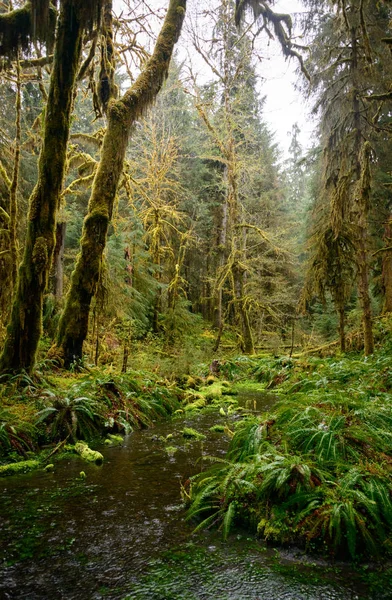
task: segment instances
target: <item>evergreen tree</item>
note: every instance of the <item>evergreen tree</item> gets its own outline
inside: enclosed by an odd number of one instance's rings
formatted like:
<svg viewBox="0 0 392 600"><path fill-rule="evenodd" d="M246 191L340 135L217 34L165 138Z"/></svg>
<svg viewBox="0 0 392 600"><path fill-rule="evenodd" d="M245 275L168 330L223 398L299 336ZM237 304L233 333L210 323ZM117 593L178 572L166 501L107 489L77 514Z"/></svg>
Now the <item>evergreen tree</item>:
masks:
<svg viewBox="0 0 392 600"><path fill-rule="evenodd" d="M321 135L324 157L321 195L325 195L329 208L329 223L315 240L319 256L325 246L325 233L330 241L327 246L330 252L337 251L332 264L342 267L339 277L330 278L330 273L318 271L318 276L335 285L334 298L340 298L338 309L341 315L344 293L339 293L339 287L345 278L339 251L345 247L350 236L350 246L355 247L358 290L362 311L365 354L371 354L374 348L370 294L369 289L370 278L369 267L369 221L372 155L370 141L374 132L373 122L377 109L368 97L370 91L382 85L377 76L378 69L376 56L385 51L381 42L381 32L385 30L385 10L373 3L354 1L349 6L337 4L330 13L325 15L314 41L314 61L312 65L313 85L318 95L315 109L321 112Z"/></svg>

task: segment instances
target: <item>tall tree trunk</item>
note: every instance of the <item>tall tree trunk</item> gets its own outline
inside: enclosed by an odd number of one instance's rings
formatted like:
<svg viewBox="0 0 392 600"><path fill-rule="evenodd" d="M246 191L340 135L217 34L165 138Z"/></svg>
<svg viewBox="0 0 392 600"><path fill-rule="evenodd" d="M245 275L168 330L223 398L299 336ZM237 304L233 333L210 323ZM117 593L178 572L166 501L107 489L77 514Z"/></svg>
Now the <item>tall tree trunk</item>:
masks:
<svg viewBox="0 0 392 600"><path fill-rule="evenodd" d="M372 315L371 300L369 290L368 233L368 210L370 191L370 147L368 142L365 142L362 154L362 162L357 195L358 216L357 225L358 234L357 245L358 288L359 297L362 310L362 318L364 341L364 351L366 357L374 352L374 341L372 325Z"/></svg>
<svg viewBox="0 0 392 600"><path fill-rule="evenodd" d="M228 226L228 207L227 196L221 208L220 223L218 234L218 245L217 249L218 259L218 267L217 272L219 276L224 268L226 260L226 249ZM223 288L222 284L217 284L214 295L213 324L218 332L214 344L213 351L216 352L219 348L224 327L223 308Z"/></svg>
<svg viewBox="0 0 392 600"><path fill-rule="evenodd" d="M16 117L15 121L16 129L14 155L14 160L13 173L10 190L10 222L9 226L10 236L11 279L11 288L13 291L16 285L18 260L17 226L18 210L17 196L19 175L20 155L21 133L21 73L19 53L16 62L16 72L17 76L16 83L16 98L15 107Z"/></svg>
<svg viewBox="0 0 392 600"><path fill-rule="evenodd" d="M364 353L366 357L374 352L374 342L372 326L372 312L369 291L369 281L367 259L364 249L363 249L358 253L359 271L359 278L358 289L362 310L362 317L364 341Z"/></svg>
<svg viewBox="0 0 392 600"><path fill-rule="evenodd" d="M224 267L226 259L226 246L228 222L228 208L227 199L226 197L223 204L220 208L220 220L217 239L217 259L218 265L217 272L218 276ZM213 325L219 332L223 327L223 319L222 296L222 286L218 285L216 289L214 297Z"/></svg>
<svg viewBox="0 0 392 600"><path fill-rule="evenodd" d="M352 91L354 123L354 142L356 181L356 194L354 211L357 217L357 256L358 278L358 290L362 311L362 316L364 340L364 352L366 357L374 352L374 342L372 326L372 313L369 289L368 236L368 220L371 176L370 171L370 146L368 142L363 143L361 120L360 94L357 80L359 76L358 71L358 56L357 33L356 27L353 27L351 32L352 56L351 68L353 79L353 87Z"/></svg>
<svg viewBox="0 0 392 600"><path fill-rule="evenodd" d="M3 352L0 358L0 372L23 370L31 371L35 362L37 348L41 333L43 297L48 281L55 241L55 233L56 219L63 179L75 81L81 56L83 25L83 11L75 7L75 0L63 0L61 4L58 26L54 60L50 83L43 142L38 165L38 181L30 198L25 250L19 270L17 286L15 294Z"/></svg>
<svg viewBox="0 0 392 600"><path fill-rule="evenodd" d="M382 279L384 291L383 314L392 312L392 250L385 250L382 254ZM384 231L384 242L387 248L391 246L392 238L392 214L385 224Z"/></svg>
<svg viewBox="0 0 392 600"><path fill-rule="evenodd" d="M156 97L167 74L174 45L178 38L185 13L186 0L170 0L168 11L153 53L135 82L122 98L116 101L112 99L108 104L108 122L99 165L94 181L87 214L84 222L80 251L72 277L70 290L67 296L65 308L60 320L56 347L52 349L51 355L61 358L67 368L72 362L82 358L83 343L87 335L91 300L95 293L98 283L103 252L105 248L108 228L112 215L113 207L118 185L122 172L126 149L131 129L137 119L141 116Z"/></svg>
<svg viewBox="0 0 392 600"><path fill-rule="evenodd" d="M339 320L339 329L340 351L343 353L347 352L346 351L346 346L345 325L345 311L344 306L338 306L337 309Z"/></svg>
<svg viewBox="0 0 392 600"><path fill-rule="evenodd" d="M0 161L0 283L0 319L3 326L7 323L7 315L10 303L11 281L10 242L10 234L9 230L10 220L9 214L10 210L10 190L11 182L3 166Z"/></svg>
<svg viewBox="0 0 392 600"><path fill-rule="evenodd" d="M247 354L254 354L254 345L252 332L251 330L248 312L245 305L244 298L244 272L238 265L233 267L233 275L235 291L235 296L237 309L236 311L240 318L243 343L243 351Z"/></svg>
<svg viewBox="0 0 392 600"><path fill-rule="evenodd" d="M63 221L56 224L56 240L53 261L53 292L57 302L61 300L63 296L64 270L64 261L65 239L67 223Z"/></svg>

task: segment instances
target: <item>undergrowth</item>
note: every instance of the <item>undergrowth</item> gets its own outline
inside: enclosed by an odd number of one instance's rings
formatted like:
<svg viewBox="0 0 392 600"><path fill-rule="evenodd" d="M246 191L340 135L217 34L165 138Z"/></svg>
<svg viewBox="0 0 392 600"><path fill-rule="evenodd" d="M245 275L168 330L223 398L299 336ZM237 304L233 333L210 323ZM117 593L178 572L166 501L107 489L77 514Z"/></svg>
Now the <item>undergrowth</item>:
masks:
<svg viewBox="0 0 392 600"><path fill-rule="evenodd" d="M220 525L225 538L235 523L246 524L266 540L282 544L300 544L313 551L321 551L330 555L355 559L378 555L390 555L392 550L392 395L392 358L386 350L370 358L353 357L328 359L259 359L253 367L253 377L268 389L276 388L280 400L270 413L248 416L239 422L225 460L210 458L214 466L192 478L191 500L188 517L198 519L198 528Z"/></svg>
<svg viewBox="0 0 392 600"><path fill-rule="evenodd" d="M107 432L120 432L127 433L134 429L151 426L157 420L167 417L179 407L179 391L174 384L139 372L134 372L126 375L116 376L101 373L88 375L61 376L53 373L47 375L47 379L22 379L8 378L0 388L0 456L15 460L44 445L64 441L90 440Z"/></svg>

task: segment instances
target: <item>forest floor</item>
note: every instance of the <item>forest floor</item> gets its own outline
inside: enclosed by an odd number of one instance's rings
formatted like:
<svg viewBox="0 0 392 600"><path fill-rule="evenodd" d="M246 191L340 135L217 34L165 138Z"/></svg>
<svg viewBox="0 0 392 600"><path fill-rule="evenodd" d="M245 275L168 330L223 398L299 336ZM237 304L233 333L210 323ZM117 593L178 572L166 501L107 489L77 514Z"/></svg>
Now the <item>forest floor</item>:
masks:
<svg viewBox="0 0 392 600"><path fill-rule="evenodd" d="M44 363L32 378L24 374L10 378L1 384L0 435L0 475L19 473L32 469L54 469L54 463L66 453L80 452L79 440L111 446L121 442L121 436L171 416L187 416L214 409L221 418L211 429L232 439L228 464L214 473L214 484L206 490L206 477L195 478L183 492L183 499L200 525L219 525L226 536L233 524L244 524L264 539L284 545L296 542L310 551L361 560L378 553L389 556L391 552L392 508L392 352L386 341L371 358L358 354L327 357L223 356L214 361L202 362L202 349L194 353L190 347L180 355L161 352L152 357L144 350L132 364L138 367L125 374L115 373L113 368L90 368L78 373L63 373ZM189 427L182 436L197 439L199 432ZM238 393L249 394L249 404L238 403ZM264 394L262 413L253 394ZM172 446L168 439L163 441L168 452ZM98 456L91 454L84 459L94 461Z"/></svg>

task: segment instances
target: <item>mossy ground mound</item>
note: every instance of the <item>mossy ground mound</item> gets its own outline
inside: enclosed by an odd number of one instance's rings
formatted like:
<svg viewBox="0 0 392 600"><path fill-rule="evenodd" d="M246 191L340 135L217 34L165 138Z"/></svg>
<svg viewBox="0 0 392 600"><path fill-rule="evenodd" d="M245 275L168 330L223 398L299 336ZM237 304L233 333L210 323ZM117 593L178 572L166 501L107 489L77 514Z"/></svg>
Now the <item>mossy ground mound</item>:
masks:
<svg viewBox="0 0 392 600"><path fill-rule="evenodd" d="M2 407L0 411L0 454L4 462L19 462L21 457L27 458L28 453L39 450L44 446L57 446L62 442L75 443L81 440L90 440L109 434L110 443L118 443L114 436L139 428L151 426L155 420L165 418L179 408L179 390L167 381L141 373L130 373L124 376L115 376L96 371L86 375L65 376L49 373L46 379L41 378L33 379L28 376L12 378L4 382L0 389Z"/></svg>

